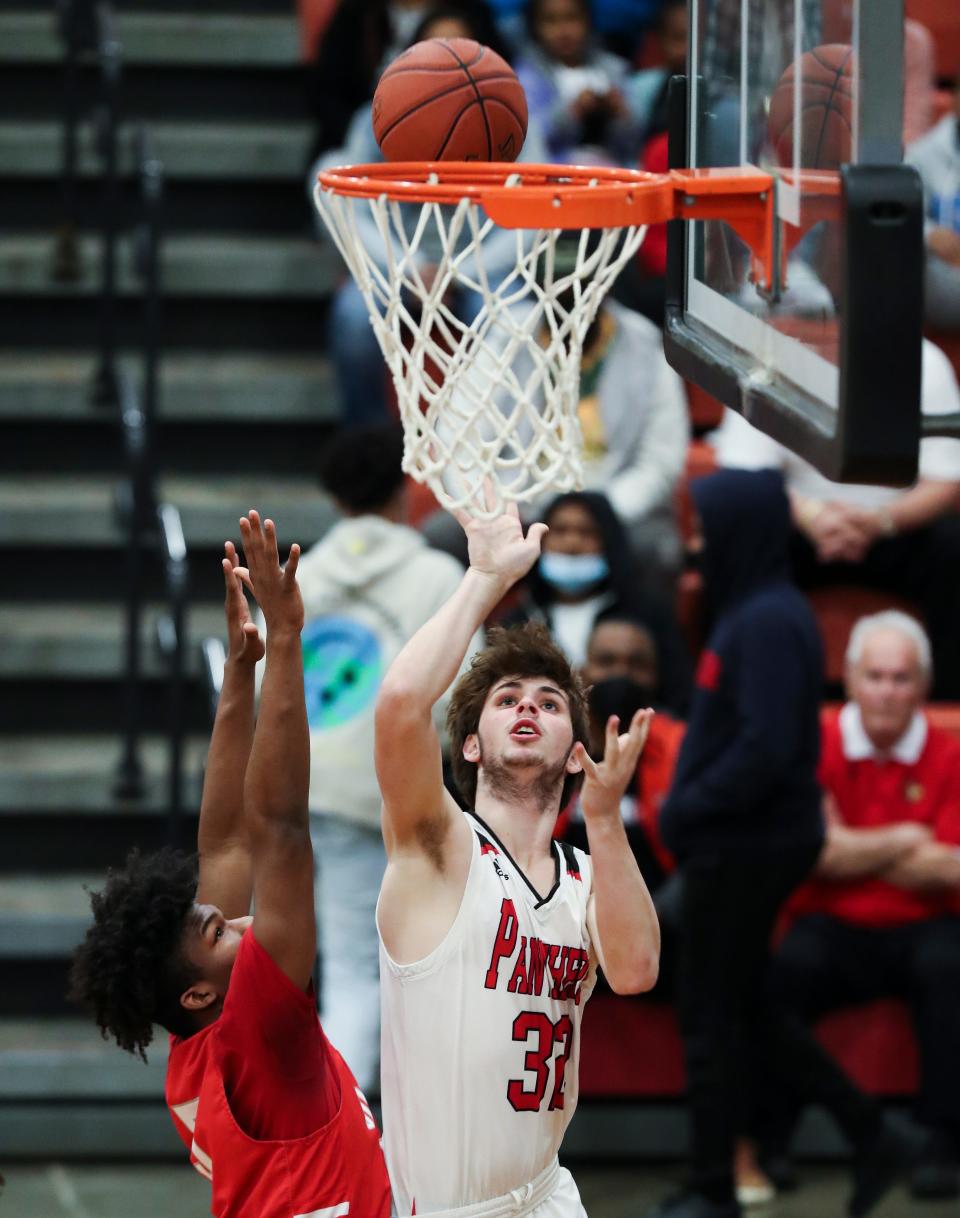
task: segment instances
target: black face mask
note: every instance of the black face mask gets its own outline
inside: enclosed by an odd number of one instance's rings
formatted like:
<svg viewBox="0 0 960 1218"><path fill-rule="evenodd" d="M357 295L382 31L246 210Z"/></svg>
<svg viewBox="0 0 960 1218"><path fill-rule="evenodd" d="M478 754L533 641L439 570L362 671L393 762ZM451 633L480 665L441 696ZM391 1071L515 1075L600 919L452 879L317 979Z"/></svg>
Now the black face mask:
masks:
<svg viewBox="0 0 960 1218"><path fill-rule="evenodd" d="M685 571L694 572L702 576L704 574L705 566L704 560L705 550L702 546L700 549L685 549L683 555L683 563Z"/></svg>
<svg viewBox="0 0 960 1218"><path fill-rule="evenodd" d="M620 722L620 732L626 731L635 713L653 703L655 692L649 685L639 683L626 676L617 676L595 683L589 693L590 709L599 721L605 723L611 715L618 715Z"/></svg>

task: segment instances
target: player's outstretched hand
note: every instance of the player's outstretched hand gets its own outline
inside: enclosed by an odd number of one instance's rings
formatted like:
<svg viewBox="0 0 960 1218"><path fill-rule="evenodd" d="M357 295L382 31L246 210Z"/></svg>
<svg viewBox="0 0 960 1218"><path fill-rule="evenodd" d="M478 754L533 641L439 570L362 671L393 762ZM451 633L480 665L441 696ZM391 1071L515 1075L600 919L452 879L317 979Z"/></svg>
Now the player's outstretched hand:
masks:
<svg viewBox="0 0 960 1218"><path fill-rule="evenodd" d="M502 514L491 520L476 519L463 509L454 510L454 515L463 528L467 537L470 568L498 580L505 591L525 575L539 558L542 540L548 530L545 524L532 524L525 537L516 503L507 503Z"/></svg>
<svg viewBox="0 0 960 1218"><path fill-rule="evenodd" d="M300 548L296 543L291 546L286 564L281 567L274 523L269 519L262 521L254 509L239 520L247 567L237 567L235 571L255 596L263 612L268 633L285 630L301 633L304 621L303 604L296 577Z"/></svg>
<svg viewBox="0 0 960 1218"><path fill-rule="evenodd" d="M582 743L576 744L576 755L583 768L585 776L581 797L581 805L585 822L597 821L607 817L620 818L620 802L627 787L634 774L649 732L654 713L651 708L636 711L626 733L619 734L619 717L611 716L607 722L603 761L597 762L590 757Z"/></svg>
<svg viewBox="0 0 960 1218"><path fill-rule="evenodd" d="M239 556L233 543L228 540L225 544L225 556L222 561L225 583L225 608L228 642L228 660L235 660L243 664L255 665L265 654L264 642L251 618L240 572Z"/></svg>

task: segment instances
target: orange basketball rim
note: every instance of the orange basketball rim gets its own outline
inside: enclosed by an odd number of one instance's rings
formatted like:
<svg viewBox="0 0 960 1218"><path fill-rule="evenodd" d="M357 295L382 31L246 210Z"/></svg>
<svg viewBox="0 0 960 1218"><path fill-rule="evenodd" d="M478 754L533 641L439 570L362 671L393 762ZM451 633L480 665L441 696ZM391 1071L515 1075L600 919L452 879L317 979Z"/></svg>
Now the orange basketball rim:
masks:
<svg viewBox="0 0 960 1218"><path fill-rule="evenodd" d="M770 292L775 282L775 220L772 175L754 168L675 170L661 174L611 167L592 167L484 162L394 162L337 167L318 174L320 189L359 199L387 198L400 203L456 204L470 198L499 227L517 229L593 229L651 225L677 219L718 220L727 223L753 251L756 279Z"/></svg>

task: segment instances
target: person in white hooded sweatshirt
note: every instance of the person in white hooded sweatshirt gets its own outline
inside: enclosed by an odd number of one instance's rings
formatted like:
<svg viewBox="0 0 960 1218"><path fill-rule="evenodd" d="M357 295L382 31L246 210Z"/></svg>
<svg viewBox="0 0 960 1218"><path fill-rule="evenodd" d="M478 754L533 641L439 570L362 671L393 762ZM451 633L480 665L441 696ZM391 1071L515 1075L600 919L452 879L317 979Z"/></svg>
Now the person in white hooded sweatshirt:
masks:
<svg viewBox="0 0 960 1218"><path fill-rule="evenodd" d="M317 878L316 904L322 965L321 1014L325 1031L347 1061L362 1089L376 1088L380 1045L379 967L375 907L386 863L380 828L381 798L373 765L374 707L381 680L399 650L450 596L463 577L463 567L451 556L429 548L420 533L406 525L407 485L401 469L402 433L397 425L385 425L344 431L324 448L319 480L343 518L301 558L297 574L306 612L303 634L305 689L311 741L310 814ZM443 727L447 698L436 709L438 727ZM469 655L483 645L479 634Z"/></svg>

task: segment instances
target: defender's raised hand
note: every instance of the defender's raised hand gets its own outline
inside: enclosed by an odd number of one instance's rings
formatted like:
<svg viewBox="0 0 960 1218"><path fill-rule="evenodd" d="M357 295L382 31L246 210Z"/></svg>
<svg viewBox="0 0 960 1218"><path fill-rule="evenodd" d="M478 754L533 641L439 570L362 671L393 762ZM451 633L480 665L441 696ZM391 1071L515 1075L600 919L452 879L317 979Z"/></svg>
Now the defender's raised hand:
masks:
<svg viewBox="0 0 960 1218"><path fill-rule="evenodd" d="M295 543L291 546L286 564L281 568L274 522L268 518L262 522L257 511L251 510L246 517L239 519L247 568L237 567L235 572L253 592L263 613L269 633L281 630L288 630L299 634L304 624L304 610L296 575L301 548Z"/></svg>
<svg viewBox="0 0 960 1218"><path fill-rule="evenodd" d="M613 715L607 721L604 755L601 762L593 761L580 741L576 744L575 755L583 767L585 778L581 796L581 806L586 824L607 816L620 816L620 801L635 771L649 732L654 713L651 708L636 711L627 733L618 735L619 719Z"/></svg>
<svg viewBox="0 0 960 1218"><path fill-rule="evenodd" d="M525 537L516 503L508 503L501 515L491 520L476 519L463 509L457 510L453 513L467 535L470 568L495 580L506 590L524 576L538 559L542 540L548 530L546 524L532 524Z"/></svg>
<svg viewBox="0 0 960 1218"><path fill-rule="evenodd" d="M225 608L228 642L228 660L236 660L245 664L255 665L265 654L264 642L251 618L248 605L244 591L239 559L235 546L230 540L225 545L225 556L222 562L225 581Z"/></svg>

